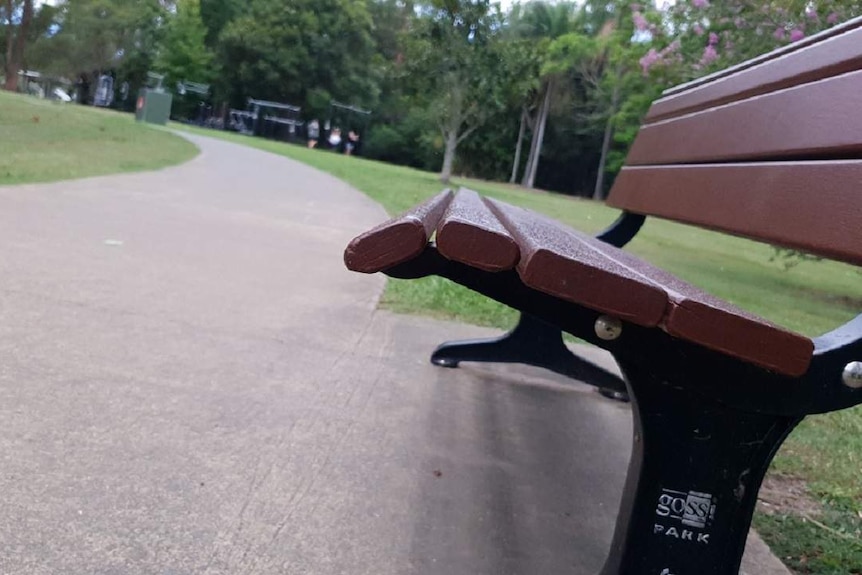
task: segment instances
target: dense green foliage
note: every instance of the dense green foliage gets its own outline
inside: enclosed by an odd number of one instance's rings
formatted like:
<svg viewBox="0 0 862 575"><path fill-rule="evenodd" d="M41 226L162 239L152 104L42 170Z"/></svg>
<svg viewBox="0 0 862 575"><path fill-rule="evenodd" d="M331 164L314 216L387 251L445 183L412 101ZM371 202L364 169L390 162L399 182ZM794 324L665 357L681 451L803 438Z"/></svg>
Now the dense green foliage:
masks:
<svg viewBox="0 0 862 575"><path fill-rule="evenodd" d="M188 80L196 82L208 82L214 76L212 68L213 56L207 48L205 42L207 31L202 19L200 9L200 0L178 0L174 17L169 20L165 28L160 50L154 63L155 68L164 73L169 86Z"/></svg>
<svg viewBox="0 0 862 575"><path fill-rule="evenodd" d="M163 74L169 90L184 80L212 85L207 103L220 112L227 106L244 108L249 97L300 105L304 119L330 120L344 129L362 130L363 155L409 166L471 176L507 181L578 195L602 197L622 163L648 105L665 88L793 42L861 13L860 0L688 0L634 3L620 0L533 0L501 6L492 0L58 0L51 4L37 2L27 22L22 67L77 81L82 102L90 102L97 77L107 72L115 76L115 89L127 88L113 105L132 109L135 91L148 81L147 72ZM0 4L0 41L21 38L28 0L13 0ZM375 111L369 120L332 112L332 99ZM180 99L177 116L191 116L196 107Z"/></svg>
<svg viewBox="0 0 862 575"><path fill-rule="evenodd" d="M239 16L227 24L220 34L217 46L223 96L239 107L247 97L290 102L301 105L311 113L319 114L327 109L331 98L350 98L351 94L360 95L362 103L375 101L380 74L377 70L374 43L371 33L373 25L367 1L361 0L294 0L290 2L275 2L271 0L250 0Z"/></svg>

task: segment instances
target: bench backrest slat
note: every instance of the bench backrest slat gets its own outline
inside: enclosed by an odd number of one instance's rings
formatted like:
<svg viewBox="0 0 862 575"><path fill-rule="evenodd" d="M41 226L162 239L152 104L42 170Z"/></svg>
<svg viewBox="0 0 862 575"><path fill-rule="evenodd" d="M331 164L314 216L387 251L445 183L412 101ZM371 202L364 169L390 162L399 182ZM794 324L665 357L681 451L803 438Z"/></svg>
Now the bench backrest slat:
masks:
<svg viewBox="0 0 862 575"><path fill-rule="evenodd" d="M706 162L712 163L763 159L824 158L862 158L862 70L717 107L642 127L628 155L627 165L637 165Z"/></svg>
<svg viewBox="0 0 862 575"><path fill-rule="evenodd" d="M609 201L610 205L637 213L645 213L816 253L862 266L862 160L817 162L625 167L618 176L616 193ZM818 209L811 209L812 201L816 201Z"/></svg>
<svg viewBox="0 0 862 575"><path fill-rule="evenodd" d="M862 265L862 19L858 19L731 69L667 92L665 97L655 102L608 197L608 204L635 213L664 217Z"/></svg>

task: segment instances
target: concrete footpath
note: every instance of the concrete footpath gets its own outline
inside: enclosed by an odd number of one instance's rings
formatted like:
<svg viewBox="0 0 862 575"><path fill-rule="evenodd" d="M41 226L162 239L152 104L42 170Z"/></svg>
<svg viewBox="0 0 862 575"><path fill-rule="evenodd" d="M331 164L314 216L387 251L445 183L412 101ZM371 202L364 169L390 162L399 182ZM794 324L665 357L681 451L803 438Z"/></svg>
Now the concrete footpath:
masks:
<svg viewBox="0 0 862 575"><path fill-rule="evenodd" d="M469 366L452 371L431 366L426 357L440 340L488 334L489 330L374 311L385 278L348 273L340 256L349 239L386 218L381 208L342 182L285 158L209 138L191 137L203 153L189 164L161 171L0 190L0 573L37 575L62 573L155 574L475 575L597 574L607 553L630 450L631 418L627 406L602 398L588 387L524 367ZM763 545L751 543L744 570L747 575L787 575Z"/></svg>

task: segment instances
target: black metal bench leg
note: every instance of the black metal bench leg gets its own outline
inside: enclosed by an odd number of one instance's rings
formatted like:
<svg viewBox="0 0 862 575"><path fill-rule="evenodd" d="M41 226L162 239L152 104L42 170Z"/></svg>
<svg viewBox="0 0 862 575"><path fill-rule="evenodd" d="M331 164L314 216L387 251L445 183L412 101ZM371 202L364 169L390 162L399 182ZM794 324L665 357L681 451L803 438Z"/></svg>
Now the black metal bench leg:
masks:
<svg viewBox="0 0 862 575"><path fill-rule="evenodd" d="M620 400L627 401L628 395L625 383L615 375L596 365L573 354L564 343L561 330L527 313L522 313L516 327L504 336L496 338L458 341L442 343L432 354L431 362L436 365L446 367L457 367L461 361L496 363L520 363L544 368L598 387L604 395Z"/></svg>
<svg viewBox="0 0 862 575"><path fill-rule="evenodd" d="M780 445L801 418L741 411L683 390L661 378L623 364L633 394L634 430L634 449L613 543L602 575L737 575L761 482L771 460ZM742 382L728 381L730 387Z"/></svg>

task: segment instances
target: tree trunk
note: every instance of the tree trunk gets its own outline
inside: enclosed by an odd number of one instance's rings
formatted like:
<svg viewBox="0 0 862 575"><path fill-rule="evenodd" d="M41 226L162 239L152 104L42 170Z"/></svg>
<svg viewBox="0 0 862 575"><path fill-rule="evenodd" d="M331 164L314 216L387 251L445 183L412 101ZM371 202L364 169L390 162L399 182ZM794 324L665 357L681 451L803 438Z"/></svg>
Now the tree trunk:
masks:
<svg viewBox="0 0 862 575"><path fill-rule="evenodd" d="M531 136L531 142L528 157L521 183L522 186L527 186L528 177L532 169L532 166L536 155L536 151L538 140L538 132L537 127L541 113L541 104L538 110L536 112L536 117L530 122Z"/></svg>
<svg viewBox="0 0 862 575"><path fill-rule="evenodd" d="M6 17L8 18L8 22L6 26L6 36L5 57L4 61L5 65L4 72L5 80L4 89L9 89L8 86L10 82L9 75L10 65L13 60L13 51L15 39L14 29L12 23L12 10L13 12L12 0L6 0L4 4L5 6ZM15 83L17 88L17 69L14 75L16 81Z"/></svg>
<svg viewBox="0 0 862 575"><path fill-rule="evenodd" d="M21 67L27 35L33 16L33 0L24 0L21 21L17 27L13 27L11 23L12 13L12 0L7 0L6 7L10 21L7 27L7 34L5 80L4 89L10 91L16 91L18 87L18 73Z"/></svg>
<svg viewBox="0 0 862 575"><path fill-rule="evenodd" d="M445 140L445 148L443 165L440 177L441 182L445 184L449 184L452 174L453 166L458 143L458 135L456 130L450 129L444 134Z"/></svg>
<svg viewBox="0 0 862 575"><path fill-rule="evenodd" d="M535 148L533 151L533 157L530 163L529 170L525 176L524 186L528 188L533 188L534 186L540 156L543 143L544 134L550 107L551 93L553 88L552 81L549 81L546 90L539 116L537 128L535 134Z"/></svg>
<svg viewBox="0 0 862 575"><path fill-rule="evenodd" d="M516 183L518 170L520 162L522 149L522 143L525 131L526 123L526 117L527 113L526 109L522 109L520 125L515 152L511 176L509 182L512 184Z"/></svg>
<svg viewBox="0 0 862 575"><path fill-rule="evenodd" d="M605 169L613 132L613 118L618 108L620 95L619 80L621 75L621 71L617 76L617 81L614 86L609 114L606 124L596 180L593 196L594 200L600 201L604 199L604 185Z"/></svg>

